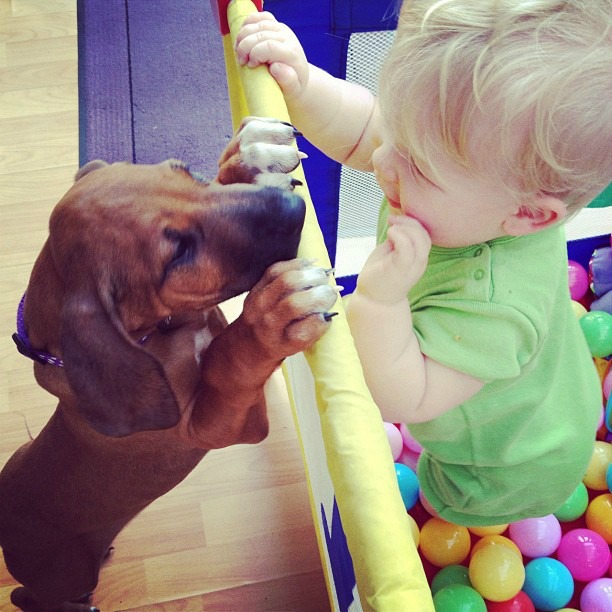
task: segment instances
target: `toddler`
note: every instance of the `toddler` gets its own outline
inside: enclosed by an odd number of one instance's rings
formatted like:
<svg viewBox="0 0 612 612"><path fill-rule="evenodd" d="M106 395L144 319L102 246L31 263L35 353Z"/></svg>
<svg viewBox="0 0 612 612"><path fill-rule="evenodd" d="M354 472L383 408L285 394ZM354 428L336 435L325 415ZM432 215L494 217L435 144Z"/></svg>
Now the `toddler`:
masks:
<svg viewBox="0 0 612 612"><path fill-rule="evenodd" d="M407 0L401 7L395 41L382 69L378 99L361 86L335 78L309 63L294 33L266 12L247 17L236 42L238 62L251 66L266 64L283 91L292 121L315 146L337 161L362 170L373 171L385 196L380 215L379 243L364 266L347 307L348 320L370 389L385 421L405 422L424 449L417 468L424 501L443 519L467 526L502 524L556 512L581 481L591 456L602 402L600 381L570 302L563 221L585 206L608 184L612 176L612 7L609 0Z"/></svg>

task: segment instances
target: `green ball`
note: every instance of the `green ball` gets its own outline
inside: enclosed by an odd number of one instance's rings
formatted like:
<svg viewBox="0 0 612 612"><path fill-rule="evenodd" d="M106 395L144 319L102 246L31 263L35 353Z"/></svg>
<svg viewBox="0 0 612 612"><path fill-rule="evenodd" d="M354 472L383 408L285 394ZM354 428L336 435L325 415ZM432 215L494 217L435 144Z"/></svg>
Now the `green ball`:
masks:
<svg viewBox="0 0 612 612"><path fill-rule="evenodd" d="M612 315L604 311L598 311L594 310L587 313L578 320L581 326L589 348L593 357L597 357L602 358L612 354Z"/></svg>
<svg viewBox="0 0 612 612"><path fill-rule="evenodd" d="M487 612L486 604L481 596L477 591L470 587L465 585L452 585L442 588L433 598L434 607L436 612Z"/></svg>
<svg viewBox="0 0 612 612"><path fill-rule="evenodd" d="M584 514L587 508L589 500L589 497L587 489L583 482L580 482L574 491L570 496L554 514L555 517L561 522L569 522L575 520Z"/></svg>
<svg viewBox="0 0 612 612"><path fill-rule="evenodd" d="M469 576L469 571L466 566L453 564L442 568L435 575L431 583L431 590L433 595L445 587L459 584L468 586L472 586Z"/></svg>

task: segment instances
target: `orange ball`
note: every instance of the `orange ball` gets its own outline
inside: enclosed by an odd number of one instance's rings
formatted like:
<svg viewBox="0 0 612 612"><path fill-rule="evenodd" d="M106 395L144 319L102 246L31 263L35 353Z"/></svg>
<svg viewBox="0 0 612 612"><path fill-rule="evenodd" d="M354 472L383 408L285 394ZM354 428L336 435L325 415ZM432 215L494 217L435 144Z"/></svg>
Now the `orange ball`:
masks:
<svg viewBox="0 0 612 612"><path fill-rule="evenodd" d="M431 563L439 568L454 564L459 564L467 558L471 545L471 541L468 528L450 523L438 518L430 518L421 528L419 547L422 555Z"/></svg>
<svg viewBox="0 0 612 612"><path fill-rule="evenodd" d="M598 491L608 490L606 478L607 467L612 463L612 444L602 441L596 441L592 456L585 475L583 479L584 484L590 489Z"/></svg>
<svg viewBox="0 0 612 612"><path fill-rule="evenodd" d="M585 515L585 519L587 527L602 536L609 545L612 545L612 492L595 497L589 504Z"/></svg>

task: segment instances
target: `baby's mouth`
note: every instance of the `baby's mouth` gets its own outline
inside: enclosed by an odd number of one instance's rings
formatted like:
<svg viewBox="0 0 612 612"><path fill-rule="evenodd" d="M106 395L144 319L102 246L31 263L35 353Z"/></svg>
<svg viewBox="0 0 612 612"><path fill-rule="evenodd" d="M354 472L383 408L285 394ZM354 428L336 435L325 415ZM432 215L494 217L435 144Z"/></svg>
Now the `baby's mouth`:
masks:
<svg viewBox="0 0 612 612"><path fill-rule="evenodd" d="M390 207L394 209L401 210L401 204L398 202L388 197L387 198L388 202Z"/></svg>

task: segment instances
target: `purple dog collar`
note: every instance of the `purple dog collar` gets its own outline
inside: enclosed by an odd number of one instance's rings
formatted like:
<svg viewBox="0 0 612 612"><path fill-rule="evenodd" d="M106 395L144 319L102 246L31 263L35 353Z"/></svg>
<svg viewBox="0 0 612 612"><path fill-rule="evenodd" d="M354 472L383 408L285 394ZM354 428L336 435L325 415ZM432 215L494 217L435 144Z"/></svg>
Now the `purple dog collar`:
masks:
<svg viewBox="0 0 612 612"><path fill-rule="evenodd" d="M24 307L26 295L25 292L18 305L16 324L17 332L11 336L16 345L18 351L23 355L34 361L44 364L48 364L60 367L64 367L63 361L59 358L49 353L35 349L32 346L25 327L24 318ZM167 326L171 320L170 316L160 323L160 327ZM145 343L149 336L145 334L137 343L141 345Z"/></svg>
<svg viewBox="0 0 612 612"><path fill-rule="evenodd" d="M63 361L59 358L48 353L34 349L31 344L25 328L24 317L24 307L26 294L24 294L18 306L16 323L17 331L12 336L19 352L23 355L37 362L44 364L48 364L60 367L64 366Z"/></svg>

